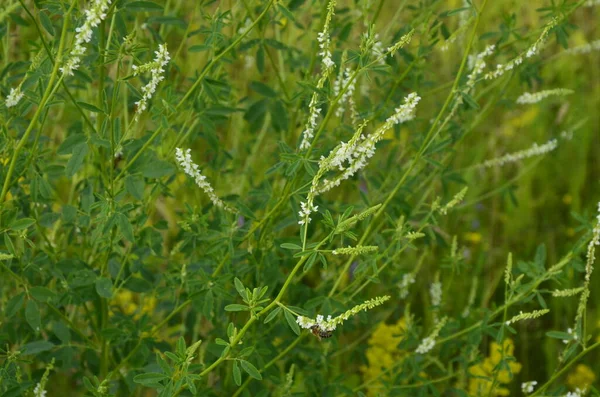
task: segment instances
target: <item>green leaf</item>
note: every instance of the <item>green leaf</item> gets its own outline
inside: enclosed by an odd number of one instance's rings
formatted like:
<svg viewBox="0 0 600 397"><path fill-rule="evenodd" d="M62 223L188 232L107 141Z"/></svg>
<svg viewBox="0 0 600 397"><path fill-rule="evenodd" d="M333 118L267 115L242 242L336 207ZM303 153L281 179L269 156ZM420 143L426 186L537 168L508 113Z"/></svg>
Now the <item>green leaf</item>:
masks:
<svg viewBox="0 0 600 397"><path fill-rule="evenodd" d="M125 179L125 185L126 191L130 194L135 198L142 201L144 194L144 189L145 185L144 181L142 177L138 175L128 175Z"/></svg>
<svg viewBox="0 0 600 397"><path fill-rule="evenodd" d="M21 350L22 354L28 355L32 355L37 354L41 352L47 351L53 348L54 344L44 340L39 341L31 342L22 346L20 350Z"/></svg>
<svg viewBox="0 0 600 397"><path fill-rule="evenodd" d="M239 311L245 311L249 310L249 307L245 305L237 304L230 304L226 306L225 307L225 311L234 311L232 312Z"/></svg>
<svg viewBox="0 0 600 397"><path fill-rule="evenodd" d="M80 144L85 143L87 139L85 134L80 133L78 134L74 134L70 135L62 142L57 151L57 154L62 155L71 154L76 146Z"/></svg>
<svg viewBox="0 0 600 397"><path fill-rule="evenodd" d="M253 365L249 362L244 360L240 360L241 365L244 370L245 371L252 377L258 380L262 380L262 376L255 366Z"/></svg>
<svg viewBox="0 0 600 397"><path fill-rule="evenodd" d="M250 88L261 95L272 98L277 96L277 93L271 88L263 83L256 81L252 81L250 84Z"/></svg>
<svg viewBox="0 0 600 397"><path fill-rule="evenodd" d="M13 243L8 233L4 233L4 242L6 247L12 256L14 256L16 255L16 251Z"/></svg>
<svg viewBox="0 0 600 397"><path fill-rule="evenodd" d="M43 12L39 12L40 21L45 30L52 36L56 35L55 34L55 31L51 21L49 17Z"/></svg>
<svg viewBox="0 0 600 397"><path fill-rule="evenodd" d="M295 250L301 250L302 248L302 247L296 244L290 243L283 243L279 246L284 249Z"/></svg>
<svg viewBox="0 0 600 397"><path fill-rule="evenodd" d="M157 160L155 159L141 166L141 172L144 177L149 178L159 178L172 175L175 171L174 165L168 162L161 160Z"/></svg>
<svg viewBox="0 0 600 397"><path fill-rule="evenodd" d="M67 164L65 168L65 172L66 176L70 178L74 176L76 172L80 169L88 152L88 146L86 141L82 143L78 144L73 147L72 155Z"/></svg>
<svg viewBox="0 0 600 397"><path fill-rule="evenodd" d="M9 227L13 230L17 231L20 230L27 229L27 228L35 223L35 220L31 218L23 218L12 221Z"/></svg>
<svg viewBox="0 0 600 397"><path fill-rule="evenodd" d="M264 321L265 324L273 320L281 311L282 310L281 307L278 307L276 308L268 314Z"/></svg>
<svg viewBox="0 0 600 397"><path fill-rule="evenodd" d="M478 109L481 107L480 106L477 102L472 96L465 92L461 92L461 96L462 96L464 100L469 106L470 107L474 109Z"/></svg>
<svg viewBox="0 0 600 397"><path fill-rule="evenodd" d="M133 242L135 241L133 230L133 228L127 216L121 213L118 213L116 219L116 223L120 231L123 235L128 241Z"/></svg>
<svg viewBox="0 0 600 397"><path fill-rule="evenodd" d="M166 375L161 373L148 372L150 373L147 373L136 375L133 379L135 383L141 384L146 387L156 388L163 386L159 383L170 378Z"/></svg>
<svg viewBox="0 0 600 397"><path fill-rule="evenodd" d="M47 302L53 299L56 295L56 293L49 289L45 287L39 286L35 286L29 289L30 293L35 300L42 302Z"/></svg>
<svg viewBox="0 0 600 397"><path fill-rule="evenodd" d="M574 335L565 332L557 331L548 331L550 332L546 332L546 336L553 338L564 340L570 340L574 339Z"/></svg>
<svg viewBox="0 0 600 397"><path fill-rule="evenodd" d="M284 314L288 324L292 330L296 335L300 335L301 332L298 323L297 324L296 319L289 311L285 310L284 309Z"/></svg>
<svg viewBox="0 0 600 397"><path fill-rule="evenodd" d="M16 314L21 308L23 305L25 297L25 294L26 293L22 292L17 295L13 296L7 303L5 307L5 312L6 318L10 318Z"/></svg>
<svg viewBox="0 0 600 397"><path fill-rule="evenodd" d="M234 381L237 386L240 386L241 384L241 372L238 365L237 361L234 361L233 364L233 375Z"/></svg>
<svg viewBox="0 0 600 397"><path fill-rule="evenodd" d="M314 250L307 260L303 268L303 272L306 272L310 270L314 264L317 258L317 252L315 251Z"/></svg>
<svg viewBox="0 0 600 397"><path fill-rule="evenodd" d="M83 102L77 102L78 105L83 108L92 112L97 113L102 113L106 114L103 110L91 104Z"/></svg>
<svg viewBox="0 0 600 397"><path fill-rule="evenodd" d="M35 332L39 332L41 325L41 316L38 304L32 300L28 300L25 311L25 317L27 322Z"/></svg>
<svg viewBox="0 0 600 397"><path fill-rule="evenodd" d="M111 279L110 279L106 277L101 277L96 280L95 285L96 291L100 297L107 298L105 299L110 299L112 296L112 291L113 285Z"/></svg>
<svg viewBox="0 0 600 397"><path fill-rule="evenodd" d="M67 344L70 342L71 338L70 331L66 325L61 321L57 321L53 323L52 329L55 335L60 339L63 344Z"/></svg>
<svg viewBox="0 0 600 397"><path fill-rule="evenodd" d="M244 300L248 300L248 298L246 290L241 281L236 277L235 279L234 277L234 284L236 289L239 294Z"/></svg>

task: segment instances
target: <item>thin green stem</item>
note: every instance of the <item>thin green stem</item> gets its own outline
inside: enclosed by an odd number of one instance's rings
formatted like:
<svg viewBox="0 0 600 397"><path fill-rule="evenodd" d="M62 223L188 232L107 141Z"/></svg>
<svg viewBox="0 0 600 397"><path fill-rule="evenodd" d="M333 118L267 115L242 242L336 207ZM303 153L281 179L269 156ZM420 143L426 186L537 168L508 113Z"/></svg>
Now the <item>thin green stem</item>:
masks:
<svg viewBox="0 0 600 397"><path fill-rule="evenodd" d="M0 212L3 208L5 199L10 187L10 182L15 168L16 162L20 153L27 143L27 141L36 123L49 99L54 91L54 83L57 77L59 70L59 62L55 62L44 94L26 130L17 145L12 155L10 164L4 182L2 190L0 194ZM65 44L68 28L70 15L76 2L74 0L64 17L64 21L56 59L61 59ZM59 78L58 85L62 81L64 74Z"/></svg>

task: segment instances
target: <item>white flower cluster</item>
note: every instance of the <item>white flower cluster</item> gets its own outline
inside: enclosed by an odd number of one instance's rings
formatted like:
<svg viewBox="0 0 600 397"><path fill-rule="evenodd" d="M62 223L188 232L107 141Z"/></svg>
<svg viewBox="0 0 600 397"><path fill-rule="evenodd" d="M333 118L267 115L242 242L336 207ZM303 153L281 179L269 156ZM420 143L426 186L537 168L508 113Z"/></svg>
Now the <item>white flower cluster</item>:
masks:
<svg viewBox="0 0 600 397"><path fill-rule="evenodd" d="M316 319L312 319L302 316L298 316L296 321L301 328L308 329L312 328L316 325L321 329L325 331L332 331L336 329L336 327L331 320L333 320L330 314L325 321L324 315L317 315Z"/></svg>
<svg viewBox="0 0 600 397"><path fill-rule="evenodd" d="M311 217L310 219L310 214L317 211L318 207L318 206L314 205L313 200L309 200L308 202L300 202L301 210L298 212L300 219L298 223L301 225L308 224L312 219Z"/></svg>
<svg viewBox="0 0 600 397"><path fill-rule="evenodd" d="M572 392L568 392L564 397L582 397L586 394L586 390L584 389L576 388L576 390Z"/></svg>
<svg viewBox="0 0 600 397"><path fill-rule="evenodd" d="M330 161L330 164L337 166L342 173L332 180L324 179L317 189L318 194L324 193L335 187L339 186L342 181L348 179L361 169L367 165L369 159L374 155L376 143L382 139L385 133L396 124L402 123L413 119L416 107L421 98L415 93L411 93L405 99L404 104L397 108L394 114L387 119L385 123L372 134L365 136L361 134L356 140L352 141L347 144L343 142L335 149L334 149L326 159L322 159L321 163Z"/></svg>
<svg viewBox="0 0 600 397"><path fill-rule="evenodd" d="M317 124L317 119L321 111L321 108L317 107L317 103L318 97L316 93L314 93L309 104L309 108L310 112L308 121L302 134L303 135L303 139L300 145L300 150L305 150L310 148L311 144Z"/></svg>
<svg viewBox="0 0 600 397"><path fill-rule="evenodd" d="M578 339L577 335L574 329L570 328L568 328L567 331L567 333L573 337L573 340L577 341ZM562 341L564 344L568 344L571 340L564 339L566 340L562 340Z"/></svg>
<svg viewBox="0 0 600 397"><path fill-rule="evenodd" d="M554 89L540 91L535 93L525 93L517 98L516 103L521 104L532 104L537 103L548 97L553 96L563 96L572 94L574 91L569 89L560 88Z"/></svg>
<svg viewBox="0 0 600 397"><path fill-rule="evenodd" d="M343 324L343 322L362 311L366 311L382 304L386 301L390 299L390 296L382 296L364 302L364 303L357 305L351 309L334 318L330 315L325 319L323 315L317 315L316 319L313 319L302 316L298 316L296 321L301 328L309 329L316 325L323 331L331 331L335 330L337 326Z"/></svg>
<svg viewBox="0 0 600 397"><path fill-rule="evenodd" d="M34 397L45 397L47 393L42 386L41 383L38 383L34 389Z"/></svg>
<svg viewBox="0 0 600 397"><path fill-rule="evenodd" d="M510 71L523 62L524 58L530 58L537 54L547 38L551 29L555 27L558 24L559 20L558 18L553 18L544 28L540 36L533 45L530 46L524 54L523 53L519 55L507 63L505 64L498 64L495 71L489 72L485 75L485 79L493 79L499 77L505 73L506 71Z"/></svg>
<svg viewBox="0 0 600 397"><path fill-rule="evenodd" d="M399 124L414 119L415 115L415 109L421 98L417 94L413 92L408 95L405 99L404 104L399 107L395 109L395 113L386 120L386 124L388 124L388 129L392 127L394 123L395 124Z"/></svg>
<svg viewBox="0 0 600 397"><path fill-rule="evenodd" d="M380 65L384 65L385 63L385 56L384 58L385 53L384 52L385 50L379 36L379 34L375 34L374 38L374 42L371 51L371 55L375 58L377 59L377 63Z"/></svg>
<svg viewBox="0 0 600 397"><path fill-rule="evenodd" d="M593 230L593 235L591 240L588 245L587 249L586 272L585 280L588 284L590 282L591 274L593 270L593 265L595 261L595 246L600 245L600 201L598 204L598 210L597 221L596 225Z"/></svg>
<svg viewBox="0 0 600 397"><path fill-rule="evenodd" d="M576 47L570 48L564 51L563 50L563 54L585 54L595 50L600 50L600 40L597 40L592 42L581 45Z"/></svg>
<svg viewBox="0 0 600 397"><path fill-rule="evenodd" d="M534 389L538 382L534 380L535 381L524 382L522 383L521 388L523 393L528 394L532 393L534 390Z"/></svg>
<svg viewBox="0 0 600 397"><path fill-rule="evenodd" d="M556 139L553 139L542 145L535 143L528 149L504 155L504 156L488 160L477 166L480 168L487 168L497 166L501 166L508 163L516 162L523 159L539 155L542 155L554 150L558 145Z"/></svg>
<svg viewBox="0 0 600 397"><path fill-rule="evenodd" d="M306 201L301 203L301 207L299 225L310 223L310 215L316 208L313 203L317 195L322 194L340 185L342 181L347 179L366 166L368 161L375 153L375 145L394 124L401 123L413 119L416 107L421 98L415 93L411 93L405 99L404 104L397 108L395 114L387 119L385 123L372 134L365 137L362 133L366 123L360 125L352 138L348 143L342 142L330 152L327 157L322 157L319 163L319 169L313 179ZM342 172L332 180L320 179L324 174L336 168ZM309 142L306 147L311 147Z"/></svg>
<svg viewBox="0 0 600 397"><path fill-rule="evenodd" d="M474 87L477 77L482 73L484 68L486 67L485 58L491 55L495 50L495 45L488 45L484 50L484 51L472 57L469 57L469 61L471 68L471 72L468 77L466 86L470 89Z"/></svg>
<svg viewBox="0 0 600 397"><path fill-rule="evenodd" d="M170 60L170 56L167 50L166 44L160 44L158 49L155 53L156 57L152 62L139 66L133 65L134 75L139 75L139 74L149 70L151 74L151 78L148 84L142 87L142 98L136 102L137 108L135 113L134 120L138 119L140 114L146 109L149 101L156 90L157 86L164 78L163 74L164 72L164 68Z"/></svg>
<svg viewBox="0 0 600 397"><path fill-rule="evenodd" d="M324 26L322 31L318 33L317 40L319 44L320 50L319 55L323 58L322 62L325 69L331 69L335 64L332 59L332 55L330 49L330 34L329 30L331 19L334 13L336 2L335 0L330 0L328 7L328 12Z"/></svg>
<svg viewBox="0 0 600 397"><path fill-rule="evenodd" d="M109 7L111 0L92 0L91 7L85 11L85 19L83 25L76 28L76 32L74 48L70 51L70 56L60 70L64 75L73 75L74 70L78 69L82 57L86 52L85 44L90 42L92 37L92 29L98 26L102 20L106 19L106 13Z"/></svg>
<svg viewBox="0 0 600 397"><path fill-rule="evenodd" d="M207 181L205 176L201 174L199 167L191 158L191 149L188 148L185 152L181 148L176 148L176 159L179 164L187 175L193 178L198 186L207 194L214 205L228 211L235 212L227 206L226 206L224 202L217 196L209 182Z"/></svg>
<svg viewBox="0 0 600 397"><path fill-rule="evenodd" d="M415 281L415 277L413 273L408 273L403 276L399 286L400 290L400 296L403 300L404 299L408 296L409 292L409 289L410 285L414 284L416 280Z"/></svg>
<svg viewBox="0 0 600 397"><path fill-rule="evenodd" d="M355 80L351 80L352 78L352 74L350 69L346 68L342 79L337 79L334 85L334 94L336 97L339 93L342 87L348 86L347 90L343 94L338 103L338 107L336 111L336 116L341 117L345 110L344 106L346 102L350 103L351 107L354 105L353 100L353 94L355 90Z"/></svg>
<svg viewBox="0 0 600 397"><path fill-rule="evenodd" d="M431 337L427 337L422 340L420 344L415 351L416 353L421 354L425 354L432 350L436 343L436 339Z"/></svg>
<svg viewBox="0 0 600 397"><path fill-rule="evenodd" d="M323 62L324 66L319 80L317 84L317 89L322 88L330 73L333 68L334 64L331 58L331 53L329 49L330 42L329 31L329 27L331 19L334 13L335 5L336 4L335 0L330 0L328 7L328 12L322 32L319 32L317 38L321 51L319 55L323 56ZM321 112L321 108L317 106L318 100L318 94L316 90L312 95L309 104L309 117L302 134L302 140L299 146L300 150L305 150L310 148L317 124L318 117Z"/></svg>
<svg viewBox="0 0 600 397"><path fill-rule="evenodd" d="M590 294L590 286L591 276L594 269L595 257L595 252L596 246L600 245L600 201L598 207L597 221L592 231L592 237L587 247L585 271L585 277L583 285L583 290L581 294L576 316L575 323L578 326L583 319Z"/></svg>
<svg viewBox="0 0 600 397"><path fill-rule="evenodd" d="M432 350L435 346L437 337L439 333L446 323L447 321L447 317L444 317L443 319L437 322L434 329L429 336L423 339L415 351L418 354L425 354Z"/></svg>
<svg viewBox="0 0 600 397"><path fill-rule="evenodd" d="M430 291L431 303L434 306L440 306L440 305L442 301L442 286L441 282L437 281L433 283L432 283L430 287Z"/></svg>
<svg viewBox="0 0 600 397"><path fill-rule="evenodd" d="M243 25L240 26L237 32L240 35L244 33L249 29L252 24L252 20L250 18L246 18L246 19Z"/></svg>
<svg viewBox="0 0 600 397"><path fill-rule="evenodd" d="M21 90L21 85L20 85L15 89L16 88L11 88L11 90L8 96L6 97L5 104L7 108L13 107L17 105L19 101L23 98L24 94Z"/></svg>

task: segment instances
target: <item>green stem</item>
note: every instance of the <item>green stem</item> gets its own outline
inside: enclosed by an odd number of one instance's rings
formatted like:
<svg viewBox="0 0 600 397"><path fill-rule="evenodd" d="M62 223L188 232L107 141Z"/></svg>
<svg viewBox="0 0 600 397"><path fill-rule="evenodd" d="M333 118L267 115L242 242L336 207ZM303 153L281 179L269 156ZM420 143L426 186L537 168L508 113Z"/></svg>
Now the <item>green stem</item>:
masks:
<svg viewBox="0 0 600 397"><path fill-rule="evenodd" d="M23 149L36 123L49 99L54 91L54 86L53 86L59 71L59 62L55 62L44 94L30 122L28 127L18 143L13 154L4 182L2 190L0 194L0 213L3 208L5 199L9 189L11 178L15 168L16 162L20 153ZM64 17L64 21L58 50L56 59L60 60L64 49L68 27L70 14L76 2L74 0ZM60 76L58 84L62 81L64 75Z"/></svg>
<svg viewBox="0 0 600 397"><path fill-rule="evenodd" d="M561 369L553 374L551 378L545 383L536 391L529 396L534 397L538 395L547 389L556 379L564 374L567 370L584 356L588 353L600 346L600 341L599 341L583 350Z"/></svg>

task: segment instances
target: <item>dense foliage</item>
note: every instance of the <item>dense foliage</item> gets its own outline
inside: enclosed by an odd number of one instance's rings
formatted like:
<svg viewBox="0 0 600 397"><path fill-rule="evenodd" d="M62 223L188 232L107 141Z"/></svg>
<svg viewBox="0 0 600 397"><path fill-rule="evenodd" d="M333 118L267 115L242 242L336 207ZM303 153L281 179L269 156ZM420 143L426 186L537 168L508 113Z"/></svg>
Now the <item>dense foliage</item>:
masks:
<svg viewBox="0 0 600 397"><path fill-rule="evenodd" d="M0 9L0 394L8 396L80 395L97 396L236 396L341 395L402 396L598 395L600 325L598 275L593 266L600 235L600 50L600 3L596 0L328 0L149 0L3 0Z"/></svg>

